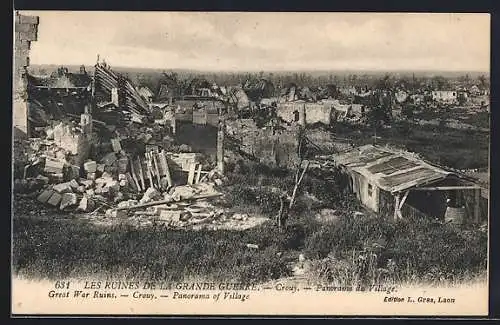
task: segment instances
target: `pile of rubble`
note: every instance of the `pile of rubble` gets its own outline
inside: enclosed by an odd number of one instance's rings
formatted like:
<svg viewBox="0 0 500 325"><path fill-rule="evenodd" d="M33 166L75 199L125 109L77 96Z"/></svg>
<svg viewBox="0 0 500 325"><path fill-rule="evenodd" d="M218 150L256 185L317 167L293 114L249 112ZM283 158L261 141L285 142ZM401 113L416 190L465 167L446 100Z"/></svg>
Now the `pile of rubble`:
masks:
<svg viewBox="0 0 500 325"><path fill-rule="evenodd" d="M255 226L267 220L267 218L234 213L210 201L223 196L217 189L217 184L222 184L222 178L216 171L212 171L207 176L205 181L190 185L171 186L167 191L161 191L154 187L148 187L146 191L142 193L135 191L130 185L129 180L122 176L117 180L105 171L95 180L82 178L56 184L48 184L37 194L37 201L49 207L68 212L85 213L85 217L92 219L96 223L112 224L114 219L122 223L127 223L137 226L146 226L155 223L165 225L172 229L180 228L203 229L247 229Z"/></svg>
<svg viewBox="0 0 500 325"><path fill-rule="evenodd" d="M211 166L199 162L200 158L196 153L174 153L161 149L170 138L165 129L156 125L143 125L127 128L106 128L105 133L92 131L92 125L97 123L88 114L82 114L80 124L68 120L57 122L44 128L40 138L31 138L19 145L24 149L17 152L22 170L15 176L14 189L15 193L30 193L36 195L37 201L49 207L68 212L94 212L107 210L105 215L109 217L123 217L133 215L155 215L160 219L181 222L188 216L197 218L220 215L206 200L221 195L214 187L222 185L222 178L216 170L203 171Z"/></svg>

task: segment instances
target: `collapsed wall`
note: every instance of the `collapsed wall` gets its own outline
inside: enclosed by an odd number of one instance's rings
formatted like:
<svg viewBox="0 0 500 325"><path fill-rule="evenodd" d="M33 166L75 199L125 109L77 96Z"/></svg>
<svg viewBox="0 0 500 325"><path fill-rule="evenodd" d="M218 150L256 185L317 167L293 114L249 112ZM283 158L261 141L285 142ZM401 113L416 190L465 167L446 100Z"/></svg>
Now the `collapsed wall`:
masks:
<svg viewBox="0 0 500 325"><path fill-rule="evenodd" d="M28 136L28 113L27 90L26 69L29 65L29 53L31 46L31 42L37 40L39 16L29 16L21 15L16 11L15 18L15 25L14 29L15 33L14 44L14 60L13 83L13 122L14 138L23 138Z"/></svg>
<svg viewBox="0 0 500 325"><path fill-rule="evenodd" d="M257 158L261 163L272 166L285 167L291 167L296 165L299 160L298 151L298 131L296 127L290 127L289 129L273 130L270 128L258 128L254 121L250 119L227 120L226 128L228 135L236 140L239 145L239 150L246 154Z"/></svg>

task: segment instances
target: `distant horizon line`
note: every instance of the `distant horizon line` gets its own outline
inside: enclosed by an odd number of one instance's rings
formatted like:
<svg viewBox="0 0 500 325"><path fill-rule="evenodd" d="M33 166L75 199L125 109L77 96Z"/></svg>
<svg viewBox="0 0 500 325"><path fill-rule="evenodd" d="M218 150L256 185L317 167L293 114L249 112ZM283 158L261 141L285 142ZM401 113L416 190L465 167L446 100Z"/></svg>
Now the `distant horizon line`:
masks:
<svg viewBox="0 0 500 325"><path fill-rule="evenodd" d="M237 72L241 73L248 72L292 72L376 72L380 73L387 72L403 72L407 73L416 72L439 73L483 73L490 74L490 70L434 70L429 68L401 69L358 69L354 68L348 69L335 68L329 69L330 68L307 69L299 68L301 69L224 69L215 70L209 69L187 68L178 67L170 68L130 66L126 65L118 65L108 64L115 69L132 69L155 70L173 71L180 70L198 72ZM45 65L54 66L65 67L69 66L76 67L83 65L87 67L89 66L93 67L96 64L73 64L75 63L68 64L46 63L30 63L30 66L41 66Z"/></svg>

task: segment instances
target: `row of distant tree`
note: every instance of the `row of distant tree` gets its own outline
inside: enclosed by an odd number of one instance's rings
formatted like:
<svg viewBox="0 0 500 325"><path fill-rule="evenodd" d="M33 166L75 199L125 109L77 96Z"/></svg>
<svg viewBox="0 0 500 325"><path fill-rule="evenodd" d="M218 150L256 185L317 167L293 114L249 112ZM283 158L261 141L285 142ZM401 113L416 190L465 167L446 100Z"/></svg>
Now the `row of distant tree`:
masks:
<svg viewBox="0 0 500 325"><path fill-rule="evenodd" d="M140 72L118 68L113 68L118 72L123 73L138 85L146 86L156 92L160 84L168 80L172 81L177 84L180 89L187 89L192 79L204 79L212 83L227 86L243 85L248 80L257 79L265 79L270 81L276 89L281 89L292 83L300 87L325 87L330 84L339 87L349 86L366 87L373 89L387 89L402 88L412 90L424 88L434 90L445 90L460 86L468 87L475 85L483 89L489 89L490 85L489 77L483 74L472 77L468 73L452 76L439 75L433 76L425 75L388 73L384 74L376 73L334 73L280 72L258 72L254 73L242 72L224 72L210 73L165 71L153 70ZM36 73L40 74L52 73L41 67ZM76 68L74 72L78 72L78 68Z"/></svg>
<svg viewBox="0 0 500 325"><path fill-rule="evenodd" d="M350 86L365 87L373 89L388 89L401 88L409 90L425 89L436 90L447 90L459 86L469 87L475 85L483 89L488 89L490 85L489 78L483 75L473 78L466 74L455 78L440 76L426 77L406 76L397 76L393 74L377 75L359 74L351 74L342 76L334 75L323 75L315 76L311 74L305 73L282 74L278 73L220 73L202 74L169 72L160 74L147 74L141 73L134 76L130 76L135 83L148 86L150 89L154 90L158 88L158 84L168 79L173 79L182 87L186 87L192 79L196 78L209 80L209 82L227 86L242 85L248 80L257 79L265 79L271 82L276 89L281 89L292 83L300 87L325 87L332 84L338 87L346 87Z"/></svg>

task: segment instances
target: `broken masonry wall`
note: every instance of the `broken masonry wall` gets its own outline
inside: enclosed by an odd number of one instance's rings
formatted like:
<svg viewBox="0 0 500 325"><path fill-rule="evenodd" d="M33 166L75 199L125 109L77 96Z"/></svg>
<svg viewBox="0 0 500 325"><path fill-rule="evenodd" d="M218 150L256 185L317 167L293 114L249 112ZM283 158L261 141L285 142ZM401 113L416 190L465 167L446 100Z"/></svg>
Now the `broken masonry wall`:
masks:
<svg viewBox="0 0 500 325"><path fill-rule="evenodd" d="M292 128L280 131L274 131L269 128L258 128L252 119L240 119L236 120L228 120L226 123L226 133L238 143L239 149L244 153L259 159L261 163L274 166L294 168L299 160L298 151L298 128Z"/></svg>
<svg viewBox="0 0 500 325"><path fill-rule="evenodd" d="M29 65L29 53L31 46L31 42L37 40L39 16L29 16L21 15L16 11L14 18L15 22L14 55L13 88L13 122L14 138L23 138L28 136L28 115L27 90L26 69Z"/></svg>
<svg viewBox="0 0 500 325"><path fill-rule="evenodd" d="M63 149L68 152L70 156L69 162L77 166L81 166L90 153L92 141L91 137L91 133L88 133L76 130L74 126L68 123L62 122L55 126L53 132L55 145ZM91 131L87 125L84 131ZM86 117L82 119L88 122Z"/></svg>
<svg viewBox="0 0 500 325"><path fill-rule="evenodd" d="M297 133L290 131L284 131L273 135L271 130L261 130L261 132L255 133L246 138L244 142L244 150L245 152L259 158L260 162L269 165L279 167L294 167L298 160L298 144Z"/></svg>
<svg viewBox="0 0 500 325"><path fill-rule="evenodd" d="M331 118L332 108L331 104L327 103L316 103L294 102L287 102L278 104L277 113L279 117L288 122L297 122L302 125L307 124L322 123L328 126L331 122ZM296 121L295 111L299 112L299 120ZM305 117L300 116L304 109L305 111ZM303 120L304 120L305 119L305 124Z"/></svg>

